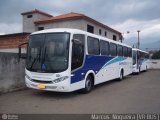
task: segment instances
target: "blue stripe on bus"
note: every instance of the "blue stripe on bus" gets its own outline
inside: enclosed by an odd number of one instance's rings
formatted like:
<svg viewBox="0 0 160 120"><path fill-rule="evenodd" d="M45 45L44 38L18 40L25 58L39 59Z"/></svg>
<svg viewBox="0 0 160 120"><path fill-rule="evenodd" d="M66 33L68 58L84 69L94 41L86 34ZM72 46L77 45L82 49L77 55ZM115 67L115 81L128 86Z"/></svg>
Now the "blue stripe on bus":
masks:
<svg viewBox="0 0 160 120"><path fill-rule="evenodd" d="M107 62L102 68L102 69L111 64L122 61L126 59L126 57L117 57L119 56L116 57L110 61Z"/></svg>
<svg viewBox="0 0 160 120"><path fill-rule="evenodd" d="M122 61L126 59L125 57L116 57L106 56L108 57L104 56L99 56L87 55L85 59L85 62L83 67L71 73L75 75L71 77L71 84L78 82L84 79L85 75L89 70L93 70L96 75L96 71L98 72L102 69L108 65L112 64L116 62ZM84 73L83 75L80 73Z"/></svg>

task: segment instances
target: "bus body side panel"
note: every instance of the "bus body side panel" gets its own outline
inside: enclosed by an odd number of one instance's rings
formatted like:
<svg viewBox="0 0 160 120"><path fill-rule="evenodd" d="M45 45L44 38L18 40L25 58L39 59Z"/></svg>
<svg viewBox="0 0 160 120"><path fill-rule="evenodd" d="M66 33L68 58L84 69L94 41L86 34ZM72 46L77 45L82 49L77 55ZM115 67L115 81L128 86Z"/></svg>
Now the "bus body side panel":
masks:
<svg viewBox="0 0 160 120"><path fill-rule="evenodd" d="M133 51L137 52L136 53L136 64L133 65L133 73L138 73L142 71L144 71L150 68L149 59L149 54L146 52L139 49L134 49Z"/></svg>
<svg viewBox="0 0 160 120"><path fill-rule="evenodd" d="M84 63L83 67L73 72L72 71L71 84L73 84L80 81L84 79L86 74L89 70L93 70L95 74L100 70L105 63L114 58L114 57L98 56L87 55Z"/></svg>
<svg viewBox="0 0 160 120"><path fill-rule="evenodd" d="M98 73L97 75L100 76L100 80L97 80L97 84L100 83L111 80L115 79L120 77L120 73L123 68L124 73L122 74L125 76L126 76L132 73L132 60L131 58L123 57L117 57L119 56L116 57L110 61L106 63Z"/></svg>
<svg viewBox="0 0 160 120"><path fill-rule="evenodd" d="M144 71L149 68L148 60L149 61L148 59L142 59L140 62L140 71Z"/></svg>
<svg viewBox="0 0 160 120"><path fill-rule="evenodd" d="M132 73L132 58L122 57L117 57L119 56L114 57L108 56L99 56L87 55L85 61L84 66L81 68L73 72L72 71L71 84L71 88L72 86L75 90L78 89L84 88L85 78L87 72L89 71L93 71L95 75L95 84L98 84L107 81L117 78L119 78L120 74L120 69L124 68L124 76L125 76ZM76 85L79 84L80 86ZM83 83L80 83L81 82ZM76 86L78 87L75 87Z"/></svg>

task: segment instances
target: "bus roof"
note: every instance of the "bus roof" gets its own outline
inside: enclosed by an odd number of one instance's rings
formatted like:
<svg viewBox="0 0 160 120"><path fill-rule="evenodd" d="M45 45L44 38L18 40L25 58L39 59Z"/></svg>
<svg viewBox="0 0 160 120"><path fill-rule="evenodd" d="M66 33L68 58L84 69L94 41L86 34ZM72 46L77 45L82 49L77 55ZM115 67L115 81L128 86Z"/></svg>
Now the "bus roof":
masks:
<svg viewBox="0 0 160 120"><path fill-rule="evenodd" d="M39 34L46 33L61 32L67 32L75 34L83 34L93 37L103 40L106 40L110 42L118 44L124 46L131 48L133 48L131 46L118 42L105 37L90 33L82 30L69 28L56 28L52 29L48 29L35 32L30 35Z"/></svg>
<svg viewBox="0 0 160 120"><path fill-rule="evenodd" d="M148 52L141 50L137 48L133 48L132 50L136 51L140 51L145 53L149 53Z"/></svg>

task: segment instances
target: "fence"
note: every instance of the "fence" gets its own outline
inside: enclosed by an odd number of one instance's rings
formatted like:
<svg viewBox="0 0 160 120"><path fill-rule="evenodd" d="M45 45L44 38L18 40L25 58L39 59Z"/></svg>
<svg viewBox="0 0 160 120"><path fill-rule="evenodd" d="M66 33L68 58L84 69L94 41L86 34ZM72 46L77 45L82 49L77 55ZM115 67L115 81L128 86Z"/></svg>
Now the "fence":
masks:
<svg viewBox="0 0 160 120"><path fill-rule="evenodd" d="M151 69L160 69L160 60L156 60L152 59L151 62Z"/></svg>
<svg viewBox="0 0 160 120"><path fill-rule="evenodd" d="M2 93L6 92L20 89L25 88L24 78L25 74L25 60L23 60L19 61L18 56L18 54L16 53L6 53L0 52L0 93Z"/></svg>

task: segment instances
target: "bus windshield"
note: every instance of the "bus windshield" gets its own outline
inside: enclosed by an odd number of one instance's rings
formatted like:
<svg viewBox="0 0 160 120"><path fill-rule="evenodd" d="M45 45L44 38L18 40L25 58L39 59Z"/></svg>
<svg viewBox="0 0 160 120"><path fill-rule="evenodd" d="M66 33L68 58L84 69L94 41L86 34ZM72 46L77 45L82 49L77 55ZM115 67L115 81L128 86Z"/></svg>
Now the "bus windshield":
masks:
<svg viewBox="0 0 160 120"><path fill-rule="evenodd" d="M43 72L52 73L61 72L67 69L68 67L69 49L69 44L70 34L68 33L42 33L44 34L39 34L31 35L29 41L27 53L26 69L30 71L39 72Z"/></svg>

